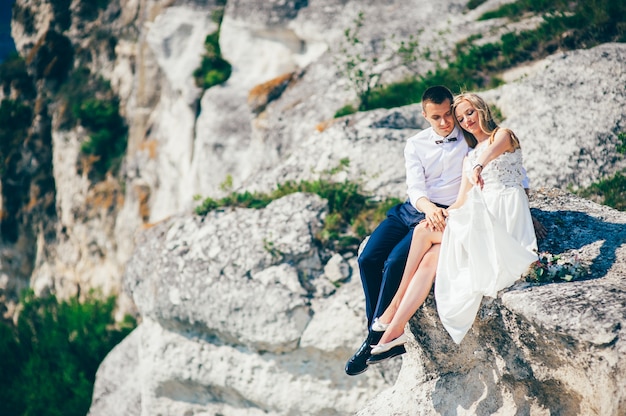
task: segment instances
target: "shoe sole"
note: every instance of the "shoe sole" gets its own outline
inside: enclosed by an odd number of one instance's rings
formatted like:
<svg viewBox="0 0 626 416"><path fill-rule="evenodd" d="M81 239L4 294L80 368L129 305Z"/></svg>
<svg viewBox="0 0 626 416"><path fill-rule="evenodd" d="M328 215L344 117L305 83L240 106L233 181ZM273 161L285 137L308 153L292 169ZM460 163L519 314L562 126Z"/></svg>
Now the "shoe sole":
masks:
<svg viewBox="0 0 626 416"><path fill-rule="evenodd" d="M382 362L394 357L407 353L404 345L400 345L394 347L387 351L380 354L373 355L366 360L367 364L374 364Z"/></svg>
<svg viewBox="0 0 626 416"><path fill-rule="evenodd" d="M345 371L347 375L352 376L354 376L364 373L366 370L367 372L368 366L365 366L365 367L362 371L354 373L350 373L347 371Z"/></svg>

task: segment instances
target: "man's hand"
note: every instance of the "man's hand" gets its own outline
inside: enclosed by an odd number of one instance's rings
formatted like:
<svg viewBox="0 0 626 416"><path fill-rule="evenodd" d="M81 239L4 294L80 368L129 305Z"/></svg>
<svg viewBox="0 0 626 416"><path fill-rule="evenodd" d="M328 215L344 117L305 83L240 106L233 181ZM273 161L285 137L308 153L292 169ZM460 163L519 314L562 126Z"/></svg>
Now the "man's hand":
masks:
<svg viewBox="0 0 626 416"><path fill-rule="evenodd" d="M547 235L547 230L541 222L533 216L531 215L536 237L539 240L545 238Z"/></svg>
<svg viewBox="0 0 626 416"><path fill-rule="evenodd" d="M433 204L433 208L425 211L425 221L428 227L432 231L438 231L443 232L446 225L445 219L448 215L446 209L437 206Z"/></svg>

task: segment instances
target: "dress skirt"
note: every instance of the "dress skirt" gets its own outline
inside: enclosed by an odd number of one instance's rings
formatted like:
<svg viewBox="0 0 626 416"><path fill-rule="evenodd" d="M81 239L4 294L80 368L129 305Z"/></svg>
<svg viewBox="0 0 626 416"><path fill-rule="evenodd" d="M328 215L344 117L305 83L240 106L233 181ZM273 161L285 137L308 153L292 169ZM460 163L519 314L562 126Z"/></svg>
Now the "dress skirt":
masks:
<svg viewBox="0 0 626 416"><path fill-rule="evenodd" d="M460 208L450 211L442 241L435 285L435 294L438 313L445 328L458 345L472 325L481 303L483 296L495 297L499 291L513 284L538 257L536 252L537 246L526 194L523 188L498 186L488 192L475 186L468 192L466 201Z"/></svg>

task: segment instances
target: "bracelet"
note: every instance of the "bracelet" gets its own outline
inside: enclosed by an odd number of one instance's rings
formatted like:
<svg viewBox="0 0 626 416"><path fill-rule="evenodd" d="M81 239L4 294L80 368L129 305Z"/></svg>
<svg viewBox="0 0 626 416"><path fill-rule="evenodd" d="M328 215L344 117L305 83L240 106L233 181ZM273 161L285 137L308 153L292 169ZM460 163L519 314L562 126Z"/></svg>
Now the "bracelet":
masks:
<svg viewBox="0 0 626 416"><path fill-rule="evenodd" d="M478 167L480 167L482 172L483 168L484 169L483 165L479 163L478 163L474 165L472 169L473 170L477 168Z"/></svg>

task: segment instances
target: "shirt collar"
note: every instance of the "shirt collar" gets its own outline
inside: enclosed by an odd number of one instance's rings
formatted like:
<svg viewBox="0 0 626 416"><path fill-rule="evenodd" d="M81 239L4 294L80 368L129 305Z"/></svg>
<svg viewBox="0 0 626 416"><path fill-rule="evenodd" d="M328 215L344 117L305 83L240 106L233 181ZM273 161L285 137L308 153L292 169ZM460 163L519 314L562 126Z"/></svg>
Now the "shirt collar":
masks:
<svg viewBox="0 0 626 416"><path fill-rule="evenodd" d="M452 138L456 138L456 141L460 141L464 139L464 136L460 133L459 128L455 126L451 133L448 135L444 137L440 136L436 133L435 133L433 129L433 133L432 138L435 143L439 143L441 141L447 142L448 139Z"/></svg>

